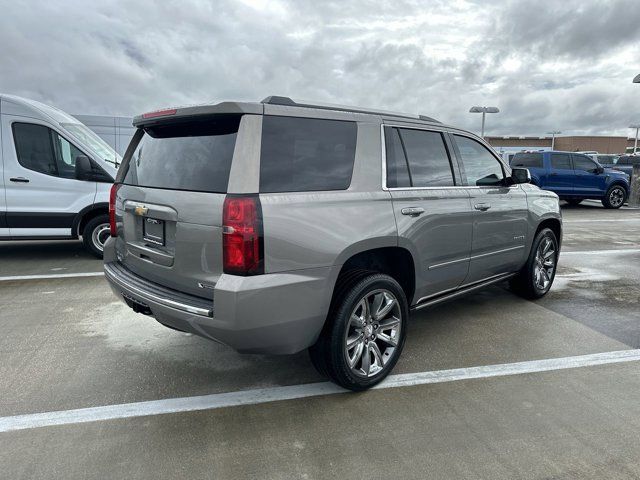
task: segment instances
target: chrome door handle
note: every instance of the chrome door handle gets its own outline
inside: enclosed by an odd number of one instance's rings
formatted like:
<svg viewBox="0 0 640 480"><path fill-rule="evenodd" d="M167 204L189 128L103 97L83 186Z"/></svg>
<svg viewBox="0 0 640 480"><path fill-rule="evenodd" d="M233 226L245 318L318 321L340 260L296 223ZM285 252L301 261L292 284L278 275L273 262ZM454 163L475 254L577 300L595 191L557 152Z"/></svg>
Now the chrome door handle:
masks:
<svg viewBox="0 0 640 480"><path fill-rule="evenodd" d="M424 208L420 207L406 207L401 209L401 213L404 215L413 216L411 217L416 217L424 213Z"/></svg>
<svg viewBox="0 0 640 480"><path fill-rule="evenodd" d="M24 183L29 183L29 179L28 179L24 177L13 177L9 179L11 182Z"/></svg>
<svg viewBox="0 0 640 480"><path fill-rule="evenodd" d="M491 207L491 205L486 203L478 203L480 204L475 204L474 207L477 210L482 211L486 211L490 209Z"/></svg>

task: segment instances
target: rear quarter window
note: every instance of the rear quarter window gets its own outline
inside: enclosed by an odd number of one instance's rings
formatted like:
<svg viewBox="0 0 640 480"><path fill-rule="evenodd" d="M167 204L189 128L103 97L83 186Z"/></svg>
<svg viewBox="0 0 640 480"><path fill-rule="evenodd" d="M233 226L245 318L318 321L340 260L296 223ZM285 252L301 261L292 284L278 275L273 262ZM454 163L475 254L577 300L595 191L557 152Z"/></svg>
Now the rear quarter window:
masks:
<svg viewBox="0 0 640 480"><path fill-rule="evenodd" d="M266 193L308 191L345 190L350 186L354 162L357 134L357 126L355 122L279 116L264 116L263 123L260 168L260 191Z"/></svg>

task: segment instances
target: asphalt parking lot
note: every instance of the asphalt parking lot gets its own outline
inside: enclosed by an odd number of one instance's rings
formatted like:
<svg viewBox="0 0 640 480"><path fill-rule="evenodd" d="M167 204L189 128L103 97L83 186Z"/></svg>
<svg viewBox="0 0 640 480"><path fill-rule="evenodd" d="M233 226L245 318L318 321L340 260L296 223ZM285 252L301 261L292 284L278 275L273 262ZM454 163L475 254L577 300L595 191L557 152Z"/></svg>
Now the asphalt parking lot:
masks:
<svg viewBox="0 0 640 480"><path fill-rule="evenodd" d="M0 386L0 478L417 478L640 478L640 209L606 210L593 201L580 206L564 208L564 240L558 273L552 292L536 303L517 298L502 285L412 315L406 347L388 386L360 394L340 393L316 374L305 353L286 357L240 355L226 347L165 328L149 318L135 314L113 296L101 274L102 264L84 252L79 242L0 243Z"/></svg>

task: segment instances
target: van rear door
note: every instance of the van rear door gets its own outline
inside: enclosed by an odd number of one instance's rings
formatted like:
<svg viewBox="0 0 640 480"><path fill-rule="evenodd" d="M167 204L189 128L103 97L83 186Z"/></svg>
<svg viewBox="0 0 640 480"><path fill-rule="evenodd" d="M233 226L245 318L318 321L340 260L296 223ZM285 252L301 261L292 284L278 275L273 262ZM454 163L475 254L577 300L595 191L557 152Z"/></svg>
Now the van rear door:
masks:
<svg viewBox="0 0 640 480"><path fill-rule="evenodd" d="M239 127L243 115L213 115L202 118L176 118L172 121L140 128L128 150L118 180L121 184L117 191L119 221L116 251L120 263L137 275L166 287L205 298L213 298L213 288L223 270L222 249L222 214Z"/></svg>

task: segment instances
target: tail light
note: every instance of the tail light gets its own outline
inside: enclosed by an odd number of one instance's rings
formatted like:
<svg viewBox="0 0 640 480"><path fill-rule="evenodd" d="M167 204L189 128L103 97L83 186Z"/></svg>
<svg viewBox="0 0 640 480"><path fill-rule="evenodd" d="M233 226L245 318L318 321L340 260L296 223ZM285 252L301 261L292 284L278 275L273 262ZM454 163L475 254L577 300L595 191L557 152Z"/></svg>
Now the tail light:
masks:
<svg viewBox="0 0 640 480"><path fill-rule="evenodd" d="M227 195L224 202L223 211L223 269L225 273L244 276L264 274L264 258L262 212L258 195Z"/></svg>
<svg viewBox="0 0 640 480"><path fill-rule="evenodd" d="M120 186L120 184L113 184L110 189L109 204L109 214L110 230L110 234L113 238L117 236L116 211L116 198L118 189Z"/></svg>

